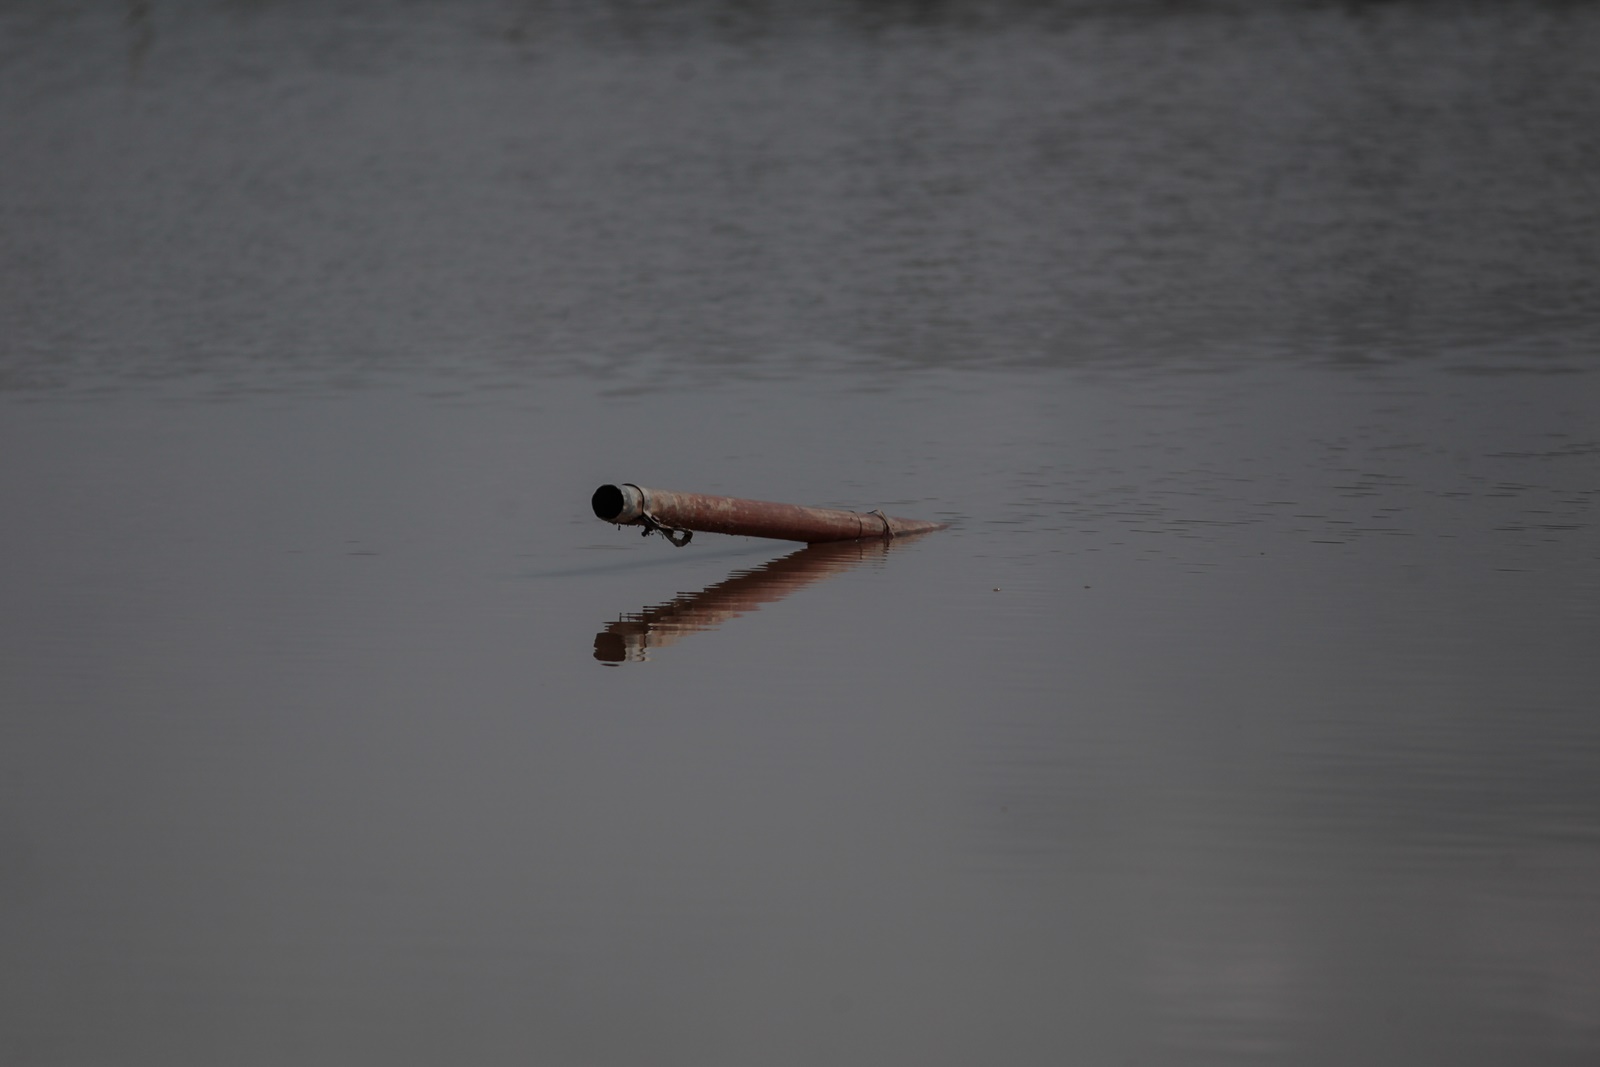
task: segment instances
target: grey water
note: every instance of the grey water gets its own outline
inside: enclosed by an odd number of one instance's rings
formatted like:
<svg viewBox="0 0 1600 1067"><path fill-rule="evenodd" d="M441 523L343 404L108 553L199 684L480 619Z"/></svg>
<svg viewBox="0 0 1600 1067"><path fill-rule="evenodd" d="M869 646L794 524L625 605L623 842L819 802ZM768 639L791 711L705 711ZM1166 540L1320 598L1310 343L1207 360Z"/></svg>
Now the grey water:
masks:
<svg viewBox="0 0 1600 1067"><path fill-rule="evenodd" d="M1568 3L860 3L215 2L52 5L0 2L0 1061L9 1064L1594 1064L1600 1044L1600 7ZM612 481L936 518L952 528L914 540L826 549L703 534L683 549L596 521L588 494Z"/></svg>

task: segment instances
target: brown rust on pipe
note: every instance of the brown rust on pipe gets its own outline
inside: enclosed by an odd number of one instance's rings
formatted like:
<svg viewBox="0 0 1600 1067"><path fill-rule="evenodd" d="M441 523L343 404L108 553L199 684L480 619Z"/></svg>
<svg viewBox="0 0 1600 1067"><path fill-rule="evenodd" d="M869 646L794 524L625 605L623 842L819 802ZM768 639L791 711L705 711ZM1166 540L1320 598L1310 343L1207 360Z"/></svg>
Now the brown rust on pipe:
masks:
<svg viewBox="0 0 1600 1067"><path fill-rule="evenodd" d="M669 645L691 634L711 630L732 619L779 600L805 586L873 560L882 560L891 549L891 542L880 540L812 545L752 569L741 571L696 593L680 595L667 603L649 606L609 624L595 636L594 658L606 664L647 660L649 651Z"/></svg>
<svg viewBox="0 0 1600 1067"><path fill-rule="evenodd" d="M893 538L943 529L949 524L888 516L879 511L859 512L645 488L630 483L602 485L592 496L592 507L598 519L622 525L644 525L648 531L658 526L676 530L771 538L816 543Z"/></svg>

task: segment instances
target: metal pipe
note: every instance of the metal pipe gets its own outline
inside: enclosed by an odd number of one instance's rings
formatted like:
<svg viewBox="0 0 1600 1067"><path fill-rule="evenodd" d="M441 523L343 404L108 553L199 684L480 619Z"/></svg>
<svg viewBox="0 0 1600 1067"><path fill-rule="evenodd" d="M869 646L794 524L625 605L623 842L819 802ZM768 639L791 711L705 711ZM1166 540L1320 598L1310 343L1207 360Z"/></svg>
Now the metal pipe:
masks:
<svg viewBox="0 0 1600 1067"><path fill-rule="evenodd" d="M606 625L595 637L594 658L605 664L647 660L649 651L669 645L691 634L714 629L725 622L783 598L805 586L873 560L882 560L893 546L886 540L811 545L747 571L742 570L698 592L682 594L667 603L646 607Z"/></svg>
<svg viewBox="0 0 1600 1067"><path fill-rule="evenodd" d="M645 534L660 531L677 545L686 544L693 531L780 539L816 543L892 538L944 529L950 524L886 516L882 511L859 512L645 488L630 483L602 485L592 496L592 509L598 518L618 525L643 525Z"/></svg>

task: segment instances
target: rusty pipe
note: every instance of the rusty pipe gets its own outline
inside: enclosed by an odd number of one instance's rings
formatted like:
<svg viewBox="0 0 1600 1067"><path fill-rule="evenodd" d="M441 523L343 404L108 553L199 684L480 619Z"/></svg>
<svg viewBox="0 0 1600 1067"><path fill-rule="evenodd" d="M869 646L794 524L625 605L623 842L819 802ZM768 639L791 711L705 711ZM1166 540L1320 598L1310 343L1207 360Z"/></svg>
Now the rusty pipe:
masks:
<svg viewBox="0 0 1600 1067"><path fill-rule="evenodd" d="M816 543L892 538L944 529L950 524L886 516L882 511L859 512L645 488L630 483L602 485L592 496L591 504L597 518L621 525L643 525L647 533L660 528L676 544L686 543L689 531L771 538ZM675 532L685 533L681 540L671 535Z"/></svg>

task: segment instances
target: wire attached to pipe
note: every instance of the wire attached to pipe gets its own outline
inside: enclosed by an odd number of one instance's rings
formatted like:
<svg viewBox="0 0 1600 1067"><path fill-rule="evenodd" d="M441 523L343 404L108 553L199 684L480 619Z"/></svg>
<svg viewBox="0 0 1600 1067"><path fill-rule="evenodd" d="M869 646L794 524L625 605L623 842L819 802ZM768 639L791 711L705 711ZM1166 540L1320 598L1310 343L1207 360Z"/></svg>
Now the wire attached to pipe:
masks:
<svg viewBox="0 0 1600 1067"><path fill-rule="evenodd" d="M641 537L647 537L654 532L658 532L667 540L676 547L683 547L689 543L693 535L693 531L686 529L677 529L661 523L647 511L640 513L639 524L645 528L641 532Z"/></svg>

